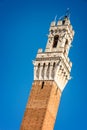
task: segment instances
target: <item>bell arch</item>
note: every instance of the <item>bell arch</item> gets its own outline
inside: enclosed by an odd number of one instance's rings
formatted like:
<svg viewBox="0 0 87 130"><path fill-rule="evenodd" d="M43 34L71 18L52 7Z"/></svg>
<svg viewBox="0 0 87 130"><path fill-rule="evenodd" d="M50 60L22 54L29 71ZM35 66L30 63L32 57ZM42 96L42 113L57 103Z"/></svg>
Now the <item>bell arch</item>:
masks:
<svg viewBox="0 0 87 130"><path fill-rule="evenodd" d="M56 48L58 43L59 37L59 35L55 35L54 38L53 44L53 48Z"/></svg>

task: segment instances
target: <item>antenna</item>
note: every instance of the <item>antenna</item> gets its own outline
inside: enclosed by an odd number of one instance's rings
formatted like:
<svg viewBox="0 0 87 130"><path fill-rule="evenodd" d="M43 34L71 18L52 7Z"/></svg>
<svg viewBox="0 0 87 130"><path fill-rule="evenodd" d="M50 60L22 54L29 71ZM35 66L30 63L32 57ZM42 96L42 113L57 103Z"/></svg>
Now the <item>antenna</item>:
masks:
<svg viewBox="0 0 87 130"><path fill-rule="evenodd" d="M70 9L68 7L65 13L66 14L62 16L58 19L61 20L62 20L66 18L70 18Z"/></svg>
<svg viewBox="0 0 87 130"><path fill-rule="evenodd" d="M70 9L68 7L65 14L65 18L66 17L70 18Z"/></svg>
<svg viewBox="0 0 87 130"><path fill-rule="evenodd" d="M57 14L54 19L55 23L56 22L57 16Z"/></svg>
<svg viewBox="0 0 87 130"><path fill-rule="evenodd" d="M61 20L65 17L63 16L62 16L58 19Z"/></svg>

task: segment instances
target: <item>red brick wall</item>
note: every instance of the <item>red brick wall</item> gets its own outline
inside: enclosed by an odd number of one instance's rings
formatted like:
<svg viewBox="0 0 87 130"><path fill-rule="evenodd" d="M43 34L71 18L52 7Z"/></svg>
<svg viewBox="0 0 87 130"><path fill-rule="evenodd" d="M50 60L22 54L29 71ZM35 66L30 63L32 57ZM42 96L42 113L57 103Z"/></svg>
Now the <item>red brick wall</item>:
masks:
<svg viewBox="0 0 87 130"><path fill-rule="evenodd" d="M57 86L56 85L54 81L44 81L44 85L42 89L41 90L42 85L42 81L34 81L28 102L26 108L23 120L21 126L20 130L53 130L55 121L58 108L60 100L61 93Z"/></svg>

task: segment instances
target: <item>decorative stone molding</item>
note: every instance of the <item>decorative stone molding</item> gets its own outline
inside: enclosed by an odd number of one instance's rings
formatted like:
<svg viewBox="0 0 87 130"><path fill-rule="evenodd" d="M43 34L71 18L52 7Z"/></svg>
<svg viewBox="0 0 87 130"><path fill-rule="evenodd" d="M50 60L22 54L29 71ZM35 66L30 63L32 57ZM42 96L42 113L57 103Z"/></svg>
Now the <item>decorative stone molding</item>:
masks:
<svg viewBox="0 0 87 130"><path fill-rule="evenodd" d="M43 53L42 49L39 49L35 60L33 61L34 67L34 80L54 80L62 92L66 84L70 78L70 73L72 65L68 56L69 51L71 46L71 43L73 38L74 32L71 24L69 19L65 19L65 23L63 26L61 19L57 24L54 22L52 22L50 27L49 32L47 44L45 51ZM55 41L54 41L54 37L57 36L57 40ZM54 47L53 44L55 42L56 45Z"/></svg>

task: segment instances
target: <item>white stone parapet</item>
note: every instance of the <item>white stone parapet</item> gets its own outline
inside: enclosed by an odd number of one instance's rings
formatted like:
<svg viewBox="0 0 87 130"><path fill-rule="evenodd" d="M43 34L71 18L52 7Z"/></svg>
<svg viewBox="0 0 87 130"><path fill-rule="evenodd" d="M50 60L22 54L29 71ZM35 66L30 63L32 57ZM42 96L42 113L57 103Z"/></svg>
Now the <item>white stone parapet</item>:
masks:
<svg viewBox="0 0 87 130"><path fill-rule="evenodd" d="M35 61L33 61L34 67L34 80L54 80L62 92L64 88L68 80L69 80L71 68L71 62L65 57L64 56L62 53L56 53L58 52L54 53L56 52L52 53L54 52L50 53L52 52L48 53L44 52L44 53L42 52L41 54L41 52L37 54Z"/></svg>

